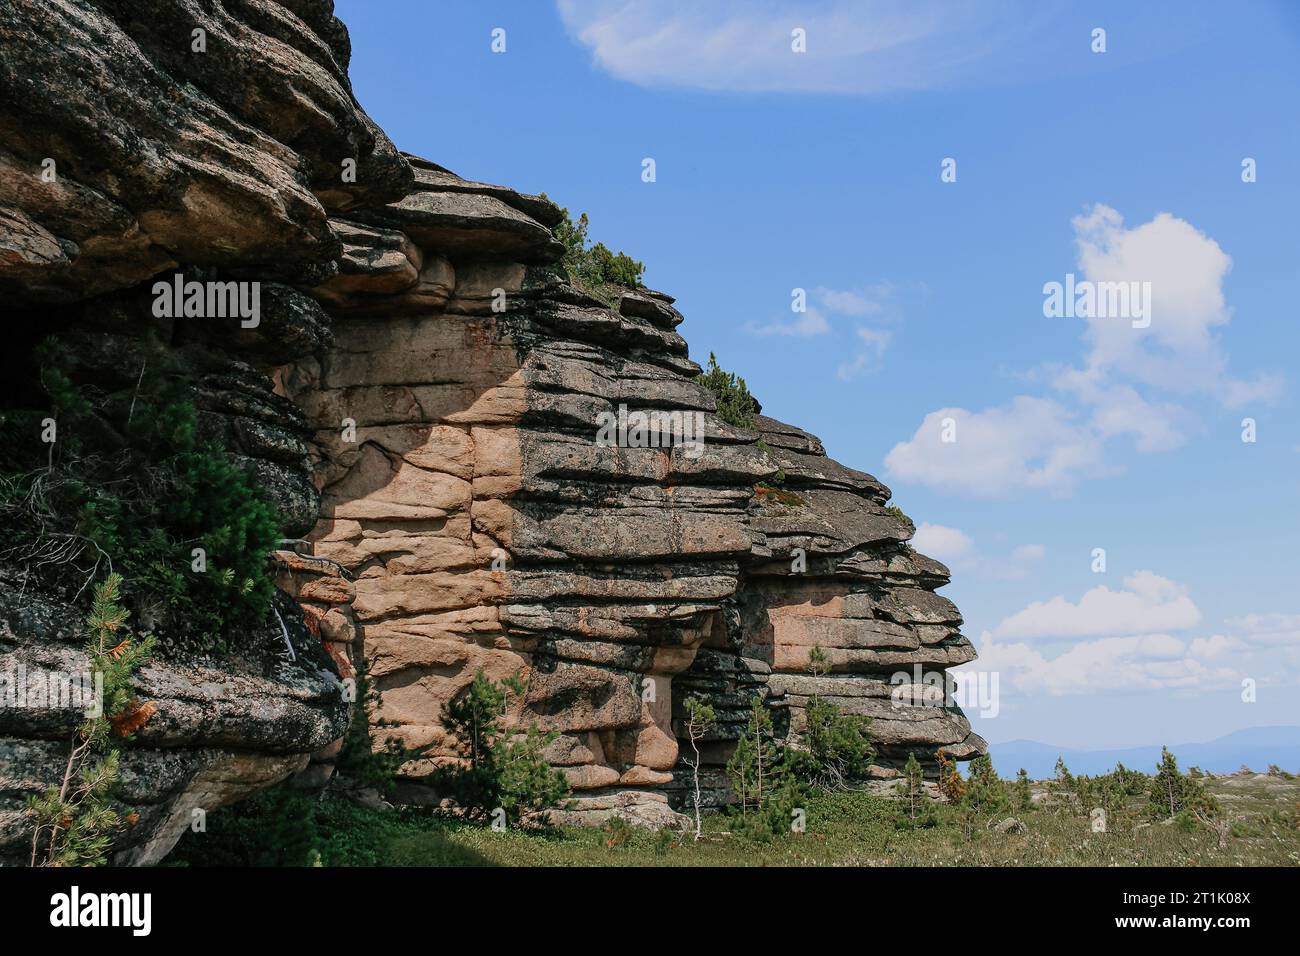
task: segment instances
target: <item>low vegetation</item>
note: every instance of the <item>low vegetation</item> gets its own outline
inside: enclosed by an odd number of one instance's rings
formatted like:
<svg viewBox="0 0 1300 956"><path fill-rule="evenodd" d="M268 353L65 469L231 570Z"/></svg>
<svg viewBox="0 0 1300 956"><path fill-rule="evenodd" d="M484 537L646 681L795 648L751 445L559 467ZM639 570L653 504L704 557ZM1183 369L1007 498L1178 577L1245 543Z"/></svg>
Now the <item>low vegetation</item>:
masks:
<svg viewBox="0 0 1300 956"><path fill-rule="evenodd" d="M87 716L72 734L61 782L50 784L44 794L28 799L25 812L32 825L31 866L95 866L104 864L120 826L134 822L121 818L112 800L119 780L119 750L154 714L154 704L134 698L130 685L131 674L151 655L154 644L152 636L136 636L125 630L129 612L119 604L121 577L113 573L95 587L91 609L86 620L90 671L102 677L101 697L92 716Z"/></svg>
<svg viewBox="0 0 1300 956"><path fill-rule="evenodd" d="M161 349L146 362L130 401L74 385L71 360L57 339L50 338L37 349L40 381L51 406L44 423L19 414L5 419L6 458L0 469L0 515L6 528L0 559L73 598L85 592L90 581L109 569L120 576L122 600L144 627L158 631L167 647L224 648L231 636L265 623L274 589L265 558L279 540L279 518L254 481L218 443L201 441L189 382L169 369ZM38 446L34 438L45 430L50 440ZM44 460L34 461L33 448L40 447Z"/></svg>
<svg viewBox="0 0 1300 956"><path fill-rule="evenodd" d="M1111 815L1106 833L1092 833L1088 812L1071 809L1054 780L1032 784L1039 798L1032 809L1012 811L1024 828L1001 832L995 826L1008 818L989 813L971 827L960 809L918 795L915 823L906 800L855 790L811 791L806 799L806 831L753 837L737 828L733 817L719 813L703 815L701 840L692 831L655 833L630 826L497 831L427 809L369 810L336 796L298 796L298 816L285 814L287 830L272 838L256 826L237 826L237 815L247 803L210 814L208 834L187 834L171 863L187 864L185 850L198 841L220 841L228 849L219 855L209 850L207 862L344 866L812 866L835 865L892 866L1166 866L1300 866L1300 784L1268 775L1240 774L1206 781L1207 790L1228 808L1233 822L1224 841L1214 829L1153 821L1141 808L1146 796L1132 800L1132 814Z"/></svg>
<svg viewBox="0 0 1300 956"><path fill-rule="evenodd" d="M505 727L506 709L511 696L523 698L527 685L517 676L499 682L489 679L480 668L466 691L446 704L442 724L457 742L460 762L442 765L431 778L433 786L453 800L458 810L469 819L517 825L546 825L548 810L560 804L569 791L563 772L551 767L541 754L558 736L558 732L542 732L534 721L523 732Z"/></svg>
<svg viewBox="0 0 1300 956"><path fill-rule="evenodd" d="M572 219L567 209L563 209L564 219L554 230L556 238L564 245L564 252L557 266L561 275L576 287L610 306L615 302L612 292L615 287L634 289L641 287L645 265L622 252L614 253L600 241L590 245L588 236L589 220L586 213L582 213L576 221Z"/></svg>
<svg viewBox="0 0 1300 956"><path fill-rule="evenodd" d="M717 404L717 414L720 419L737 428L752 429L756 423L755 403L743 378L720 368L715 355L711 351L706 369L697 380L713 394Z"/></svg>

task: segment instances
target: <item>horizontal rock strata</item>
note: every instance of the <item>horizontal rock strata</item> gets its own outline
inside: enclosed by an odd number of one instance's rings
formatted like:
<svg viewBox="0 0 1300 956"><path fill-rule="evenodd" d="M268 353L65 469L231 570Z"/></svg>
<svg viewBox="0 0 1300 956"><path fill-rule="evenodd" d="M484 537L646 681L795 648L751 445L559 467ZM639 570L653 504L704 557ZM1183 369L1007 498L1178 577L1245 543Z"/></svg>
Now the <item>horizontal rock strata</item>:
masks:
<svg viewBox="0 0 1300 956"><path fill-rule="evenodd" d="M681 792L678 727L685 692L708 697L724 719L707 747L716 799L726 799L721 770L754 693L768 698L785 733L798 734L809 694L825 696L847 712L871 716L883 775L915 750L933 772L940 748L962 760L984 749L958 709L925 705L913 681L974 659L955 607L933 591L947 581L947 569L905 545L913 530L876 479L838 464L808 433L760 415L755 432L722 422L680 335L671 297L649 290L608 290L609 300L596 299L555 277L552 226L560 214L545 200L466 180L416 157L408 157L417 174L413 195L334 226L346 239L340 274L312 291L335 318L332 346L291 366L284 386L314 427L323 518L311 536L316 553L339 563L356 579L354 611L382 704L376 716L421 757L406 764L406 799L439 799L418 781L454 753L440 720L444 704L462 691L480 667L495 680L519 673L529 690L510 717L561 734L548 753L578 795L565 820L661 816L662 797ZM597 441L599 418L620 408L663 415L658 427L700 419L702 443L614 448ZM830 660L829 674L810 677L807 656L818 645Z"/></svg>
<svg viewBox="0 0 1300 956"><path fill-rule="evenodd" d="M923 700L929 680L974 657L955 607L938 593L948 570L907 546L912 529L876 479L833 461L812 434L761 415L752 431L723 423L689 353L672 297L647 289L579 290L559 273L561 210L545 198L463 178L431 161L399 153L354 101L347 78L348 38L327 0L12 0L0 6L0 292L21 311L15 369L47 332L64 333L81 377L121 406L156 342L192 380L202 429L253 470L284 518L285 546L275 557L279 620L244 642L285 648L251 668L236 661L159 661L140 673L140 690L158 701L158 715L129 752L126 801L138 810L138 829L122 840L120 862L153 862L168 850L192 809L233 800L293 772L318 784L328 778L345 719L341 688L362 653L382 703L371 717L418 754L403 767L403 800L438 801L425 778L454 754L441 713L481 667L490 677L525 676L528 690L508 716L558 733L547 754L576 792L563 820L598 823L616 814L652 826L675 825L684 776L678 738L683 698L694 692L714 703L722 722L704 746L710 801L728 799L723 767L754 694L766 699L783 734L797 734L812 695L872 718L882 780L913 752L933 771L940 750L962 760L984 750L959 710ZM1 718L0 855L18 851L16 806L47 774L69 729L70 714ZM0 658L35 668L76 664L75 611L46 595L42 622L4 602L11 579L0 574ZM151 306L154 280L259 281L261 323L156 318ZM598 441L601 415L651 415L641 447ZM825 651L827 673L808 672L812 648ZM33 395L13 393L3 407L30 407ZM689 442L673 444L672 428L697 428Z"/></svg>

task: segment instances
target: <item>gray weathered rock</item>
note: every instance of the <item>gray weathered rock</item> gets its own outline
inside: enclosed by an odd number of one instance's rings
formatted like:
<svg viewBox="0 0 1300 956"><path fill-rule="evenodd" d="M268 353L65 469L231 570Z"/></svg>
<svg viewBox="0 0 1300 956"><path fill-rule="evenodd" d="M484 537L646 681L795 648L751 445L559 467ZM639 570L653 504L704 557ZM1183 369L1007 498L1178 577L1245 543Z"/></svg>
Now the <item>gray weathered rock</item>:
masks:
<svg viewBox="0 0 1300 956"><path fill-rule="evenodd" d="M496 679L521 672L530 686L509 717L560 731L549 755L578 796L566 820L600 823L614 815L655 826L681 823L669 804L684 784L677 735L683 697L697 693L715 704L721 723L704 745L709 805L728 799L723 766L754 694L766 698L783 733L798 734L811 695L873 718L880 785L913 752L933 771L940 750L964 760L985 750L958 709L930 692L946 670L975 658L955 606L937 594L949 570L907 547L913 529L879 480L830 459L816 436L760 414L752 431L722 422L691 358L671 296L643 288L579 291L554 272L560 211L550 200L463 178L430 161L399 154L354 102L346 76L347 36L327 0L257 0L215 5L192 0L10 0L0 12L0 292L31 309L21 317L30 328L75 329L77 374L102 389L112 407L128 402L152 338L193 378L202 431L250 466L285 517L285 537L310 539L275 556L300 665L246 672L238 661L163 661L140 673L139 688L159 701L157 716L129 752L129 802L141 807L139 831L123 838L119 860L156 861L195 807L232 800L295 771L319 783L328 776L345 712L333 689L363 651L380 692L386 731L423 754L403 767L404 793L417 794L430 770L453 755L440 714L480 668ZM153 318L150 282L182 269L187 277L262 282L262 324ZM14 800L44 779L67 731L65 716L52 713L7 725L4 836L15 847ZM624 410L653 416L640 443L599 443L600 417ZM40 628L15 623L4 652L25 661L51 652ZM177 42L198 26L206 31L206 55ZM808 674L812 648L823 648L830 671ZM54 158L58 177L42 181L42 159ZM340 173L355 159L355 182Z"/></svg>

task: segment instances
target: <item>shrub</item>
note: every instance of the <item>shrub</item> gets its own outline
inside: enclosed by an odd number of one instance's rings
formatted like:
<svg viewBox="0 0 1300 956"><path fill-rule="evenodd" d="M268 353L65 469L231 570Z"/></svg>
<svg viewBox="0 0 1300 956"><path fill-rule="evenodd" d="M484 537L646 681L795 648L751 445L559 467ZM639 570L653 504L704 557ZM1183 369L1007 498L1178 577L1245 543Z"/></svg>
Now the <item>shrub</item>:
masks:
<svg viewBox="0 0 1300 956"><path fill-rule="evenodd" d="M601 242L588 246L589 218L583 212L575 223L567 210L563 209L564 219L554 230L555 235L565 248L557 267L562 276L576 287L610 305L613 301L608 286L613 285L628 288L638 288L642 286L643 263L633 259L622 252L614 253Z"/></svg>
<svg viewBox="0 0 1300 956"><path fill-rule="evenodd" d="M1009 812L1011 808L1011 801L1005 784L996 773L990 757L986 754L975 758L971 763L969 776L961 798L962 806L979 815L991 815Z"/></svg>
<svg viewBox="0 0 1300 956"><path fill-rule="evenodd" d="M756 419L755 403L743 378L722 369L718 364L715 355L711 352L706 370L699 377L700 384L712 392L716 400L718 417L736 428L753 429Z"/></svg>
<svg viewBox="0 0 1300 956"><path fill-rule="evenodd" d="M196 411L185 379L165 373L162 357L150 363L124 416L114 450L83 454L82 434L101 436L113 431L72 383L70 363L57 341L49 338L37 349L41 378L61 429L45 468L0 475L0 510L13 530L4 555L59 579L95 574L104 561L125 579L124 599L144 626L164 632L169 645L193 642L222 648L229 635L257 628L265 623L274 588L265 557L279 542L279 523L273 506L263 497L256 483L217 443L199 443Z"/></svg>
<svg viewBox="0 0 1300 956"><path fill-rule="evenodd" d="M904 766L904 775L897 787L898 793L905 806L905 813L897 820L900 825L912 828L932 827L938 822L934 806L925 791L922 768L914 752L909 752L908 758Z"/></svg>
<svg viewBox="0 0 1300 956"><path fill-rule="evenodd" d="M792 813L807 801L801 775L800 753L790 748L781 747L775 740L770 712L760 696L755 695L751 700L747 724L727 765L733 788L740 801L740 817L733 824L737 832L756 839L765 840L791 831Z"/></svg>
<svg viewBox="0 0 1300 956"><path fill-rule="evenodd" d="M363 659L357 667L356 686L356 700L336 765L339 774L364 787L372 788L385 796L391 794L395 786L397 769L415 753L403 747L399 739L388 737L381 748L375 749L373 727L392 727L391 722L381 720L372 725L371 715L382 703L381 696L370 682L366 663Z"/></svg>
<svg viewBox="0 0 1300 956"><path fill-rule="evenodd" d="M701 755L697 744L716 726L716 713L713 707L698 697L690 696L684 701L683 709L687 717L682 726L686 733L693 752L693 759L687 757L687 761L692 771L694 817L695 821L695 841L701 839L701 784L700 779Z"/></svg>
<svg viewBox="0 0 1300 956"><path fill-rule="evenodd" d="M1163 747L1161 758L1155 776L1150 780L1148 792L1150 810L1154 816L1173 818L1183 813L1206 820L1217 818L1221 811L1218 801L1206 791L1202 783L1181 773L1174 755Z"/></svg>
<svg viewBox="0 0 1300 956"><path fill-rule="evenodd" d="M939 764L939 779L938 784L940 792L951 804L959 804L966 795L968 784L962 777L954 761L943 751L939 751L937 755Z"/></svg>
<svg viewBox="0 0 1300 956"><path fill-rule="evenodd" d="M517 823L523 823L530 814L541 814L544 820L546 809L558 805L569 792L563 773L550 767L541 754L558 736L557 732L542 733L534 722L521 735L507 731L502 724L510 695L523 696L526 684L516 676L499 682L489 679L480 667L466 691L445 705L442 724L456 738L460 762L438 768L431 782L446 791L470 819L487 819L498 807Z"/></svg>
<svg viewBox="0 0 1300 956"><path fill-rule="evenodd" d="M1017 774L1015 789L1015 796L1017 809L1023 812L1032 809L1034 805L1030 780L1025 768L1020 768Z"/></svg>
<svg viewBox="0 0 1300 956"><path fill-rule="evenodd" d="M790 750L785 763L802 782L825 789L841 789L849 782L863 778L875 755L869 736L870 717L842 714L837 705L822 700L819 695L812 693L805 708L806 729L797 739L798 746ZM828 658L820 646L814 646L809 656L809 670L816 678L829 670Z"/></svg>
<svg viewBox="0 0 1300 956"><path fill-rule="evenodd" d="M897 506L891 504L884 509L886 513L902 524L914 534L915 532L915 526L911 519Z"/></svg>

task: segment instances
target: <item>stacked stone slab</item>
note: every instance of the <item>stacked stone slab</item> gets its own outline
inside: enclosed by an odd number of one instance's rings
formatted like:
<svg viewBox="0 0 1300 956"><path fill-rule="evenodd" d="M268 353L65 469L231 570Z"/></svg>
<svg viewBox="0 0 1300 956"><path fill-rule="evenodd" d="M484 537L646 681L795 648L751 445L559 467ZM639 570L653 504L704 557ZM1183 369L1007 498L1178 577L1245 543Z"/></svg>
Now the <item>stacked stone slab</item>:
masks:
<svg viewBox="0 0 1300 956"><path fill-rule="evenodd" d="M805 702L815 694L873 718L883 778L913 751L932 768L940 749L964 759L984 748L956 708L917 705L926 679L974 657L954 607L936 593L948 571L906 547L911 528L876 479L833 462L811 435L763 416L750 431L721 422L682 337L672 297L642 288L585 293L557 276L559 209L547 199L462 178L430 161L399 154L354 101L347 78L348 36L326 0L246 0L217 6L192 0L13 0L0 6L0 290L19 309L24 346L53 331L73 342L80 372L112 396L130 395L149 338L159 339L191 374L204 431L252 468L285 519L286 548L276 556L281 620L244 643L281 648L252 669L229 660L160 662L140 683L160 709L133 751L133 804L147 808L119 858L140 863L165 854L197 800L209 809L304 768L318 783L328 776L344 721L339 684L362 652L383 702L372 718L420 755L403 767L406 799L439 800L424 779L454 753L440 715L480 668L496 679L519 673L529 688L509 717L559 732L548 754L578 796L566 819L596 823L615 813L656 826L680 820L669 805L683 786L678 739L682 699L693 692L712 700L723 720L705 750L713 801L728 797L722 768L753 695L766 699L784 733L798 736ZM150 284L179 270L188 278L261 281L262 326L159 321L150 313ZM5 599L23 583L0 567L0 656L76 655L75 611L52 595L39 621ZM8 720L1 812L19 807L76 720L69 712L52 721ZM703 447L610 447L597 442L598 416L621 408L703 417ZM812 646L830 658L828 674L806 672ZM191 49L195 29L205 32L207 54ZM0 836L17 834L21 821L9 814Z"/></svg>
<svg viewBox="0 0 1300 956"><path fill-rule="evenodd" d="M102 412L79 440L108 454L121 446L123 418L157 342L192 384L202 439L220 442L255 475L292 538L311 530L319 515L304 420L273 379L273 370L328 340L328 316L293 284L315 284L337 273L341 248L328 217L360 203L383 202L406 195L413 175L392 144L356 104L347 78L348 38L327 0L246 0L222 5L185 0L6 0L0 7L0 296L9 310L0 413L40 411L41 393L30 381L30 347L55 334L69 349L76 382L94 389ZM276 600L277 619L253 633L226 636L236 654L161 656L141 669L134 690L157 709L123 757L117 862L148 863L162 859L200 810L208 812L304 770L322 777L347 723L343 630L329 630L345 613L314 571L274 566L290 594L306 588L301 607L286 594ZM83 614L67 593L43 593L24 567L0 561L0 674L36 680L85 671ZM0 707L0 864L27 862L31 839L23 801L61 778L70 736L83 718L77 706ZM152 312L151 282L180 272L189 280L261 281L260 327L243 329L237 320L162 320ZM6 453L21 457L26 437L6 434ZM204 53L193 49L198 29L207 41Z"/></svg>
<svg viewBox="0 0 1300 956"><path fill-rule="evenodd" d="M933 591L947 581L947 569L906 546L913 529L879 481L830 460L812 435L760 415L754 432L734 428L717 418L713 396L698 383L670 296L644 289L609 289L596 299L556 277L558 209L544 199L462 179L434 164L410 155L415 190L401 201L331 222L346 248L338 276L312 291L335 317L333 345L283 372L284 386L315 427L323 518L311 536L317 553L345 567L357 583L353 608L382 705L376 715L404 745L423 754L406 765L405 799L439 799L419 779L454 755L440 715L480 668L494 679L522 675L529 689L510 717L560 733L548 756L564 770L577 798L566 818L599 821L614 812L653 823L669 819L663 801L680 790L677 734L685 692L709 697L723 717L707 748L715 800L727 796L721 769L753 695L766 697L784 731L797 738L807 697L818 693L852 713L873 716L882 777L915 750L933 771L939 749L964 760L984 749L958 709L920 704L918 678L974 659L955 608ZM599 416L620 409L702 416L703 447L609 447L597 441ZM831 664L827 675L807 674L808 654L822 646Z"/></svg>

